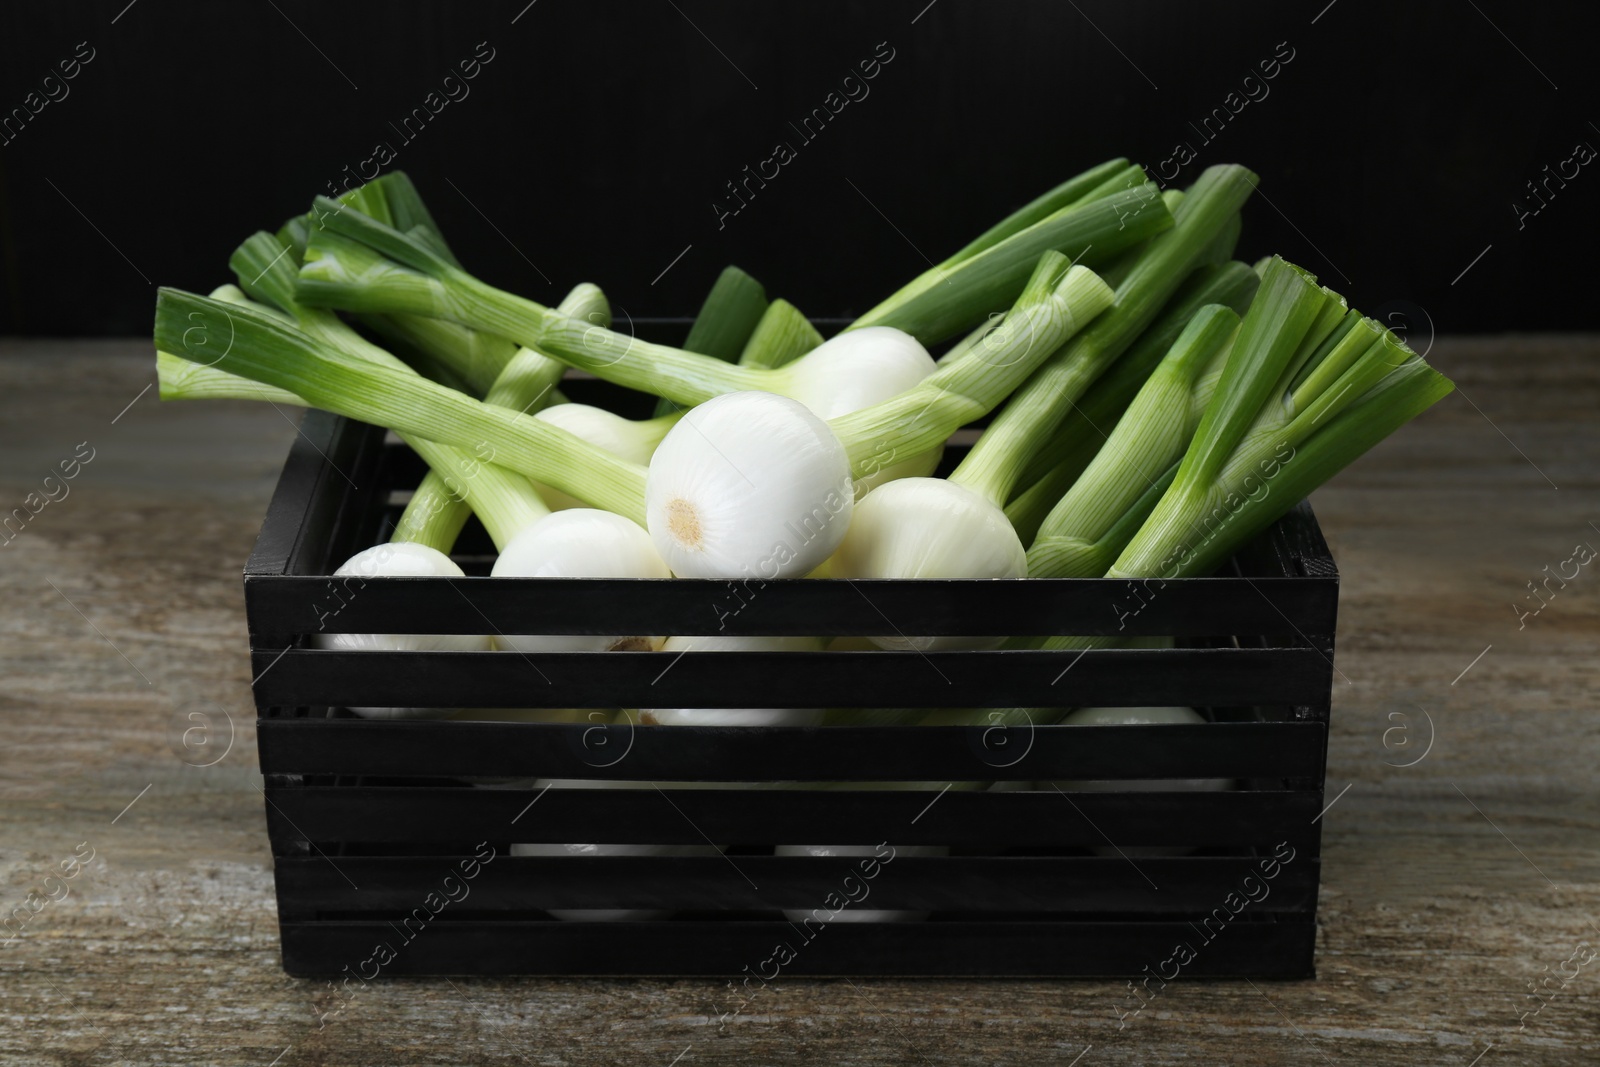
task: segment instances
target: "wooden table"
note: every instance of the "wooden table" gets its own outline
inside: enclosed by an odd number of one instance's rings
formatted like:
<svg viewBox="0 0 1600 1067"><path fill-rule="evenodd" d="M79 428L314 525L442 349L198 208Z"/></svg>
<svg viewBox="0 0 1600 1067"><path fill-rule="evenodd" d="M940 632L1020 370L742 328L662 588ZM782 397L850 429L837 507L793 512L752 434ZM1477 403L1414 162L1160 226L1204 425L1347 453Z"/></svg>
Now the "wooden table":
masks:
<svg viewBox="0 0 1600 1067"><path fill-rule="evenodd" d="M1595 784L1600 568L1585 565L1535 616L1513 609L1545 566L1571 574L1575 544L1600 545L1600 338L1441 339L1431 356L1463 389L1318 493L1314 502L1344 575L1329 781L1317 980L1291 983L1180 981L1120 1030L1121 981L781 980L766 1002L718 1028L718 981L403 980L370 987L319 1030L319 1012L338 1006L328 987L281 973L245 648L240 572L293 431L292 413L242 404L160 405L146 345L134 342L0 343L0 514L20 505L65 458L93 456L0 554L0 662L7 741L0 752L0 914L53 895L0 952L0 1060L38 1064L667 1063L1302 1064L1593 1064L1600 1061L1600 959L1578 966L1600 947L1600 811ZM44 881L55 871L94 850L71 881Z"/></svg>

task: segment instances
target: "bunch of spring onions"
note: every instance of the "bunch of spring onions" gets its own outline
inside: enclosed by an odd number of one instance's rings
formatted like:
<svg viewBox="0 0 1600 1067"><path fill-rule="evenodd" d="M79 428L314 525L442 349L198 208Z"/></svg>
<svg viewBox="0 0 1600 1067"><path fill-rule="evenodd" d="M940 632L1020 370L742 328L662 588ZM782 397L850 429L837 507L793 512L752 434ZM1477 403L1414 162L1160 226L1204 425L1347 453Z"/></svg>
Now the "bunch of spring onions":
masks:
<svg viewBox="0 0 1600 1067"><path fill-rule="evenodd" d="M362 573L460 573L447 555L471 510L500 552L495 575L763 578L1169 577L1207 572L1327 477L1448 391L1448 384L1386 331L1279 259L1256 271L1231 259L1256 175L1234 164L1209 167L1188 190L1161 192L1126 160L1112 160L1061 183L898 289L837 335L825 339L798 310L731 266L716 280L682 349L612 330L605 296L585 283L553 307L492 287L464 269L407 177L395 172L242 243L230 263L239 282L204 296L163 288L155 328L164 398L234 397L314 406L394 429L431 467L389 541L347 564ZM639 422L564 400L558 384L569 367L657 397L655 418ZM498 648L661 649L659 635L567 639L496 634ZM992 423L953 471L933 476L951 433L992 412ZM890 648L976 648L986 642L899 634L878 641Z"/></svg>

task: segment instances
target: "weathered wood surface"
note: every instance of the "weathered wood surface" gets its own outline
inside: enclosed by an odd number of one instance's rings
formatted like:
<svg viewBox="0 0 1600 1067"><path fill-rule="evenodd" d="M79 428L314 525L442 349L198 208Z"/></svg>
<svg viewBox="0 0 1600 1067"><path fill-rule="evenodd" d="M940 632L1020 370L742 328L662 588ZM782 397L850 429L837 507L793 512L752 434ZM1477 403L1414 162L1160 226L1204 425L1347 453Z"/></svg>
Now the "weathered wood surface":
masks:
<svg viewBox="0 0 1600 1067"><path fill-rule="evenodd" d="M1512 606L1546 565L1557 569L1581 541L1600 547L1600 341L1592 338L1441 340L1432 355L1479 408L1457 395L1348 471L1314 500L1344 575L1329 794L1349 786L1327 814L1317 980L1283 984L1180 980L1119 1030L1127 990L1114 981L781 980L738 1018L719 1028L724 989L714 981L399 981L367 988L319 1030L318 1015L339 1006L324 985L282 975L253 732L239 574L293 429L282 413L244 405L159 405L152 390L117 417L153 377L137 343L0 344L0 511L10 511L84 440L96 451L63 500L48 505L0 555L0 697L7 737L0 755L0 913L19 906L83 842L95 859L0 952L0 1061L19 1064L612 1063L724 1063L1394 1064L1590 1064L1600 1061L1600 959L1582 969L1519 1031L1530 983L1573 971L1580 943L1600 949L1600 807L1596 795L1596 638L1600 633L1600 575L1589 565L1521 629ZM234 725L232 749L212 767L181 740L203 714L217 755Z"/></svg>

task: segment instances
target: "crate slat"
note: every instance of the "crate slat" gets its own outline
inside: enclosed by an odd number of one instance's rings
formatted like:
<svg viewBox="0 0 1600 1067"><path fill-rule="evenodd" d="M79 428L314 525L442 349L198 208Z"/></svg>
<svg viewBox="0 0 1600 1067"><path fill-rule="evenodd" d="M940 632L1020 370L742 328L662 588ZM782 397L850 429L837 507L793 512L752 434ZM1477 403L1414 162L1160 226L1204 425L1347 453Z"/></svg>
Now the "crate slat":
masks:
<svg viewBox="0 0 1600 1067"><path fill-rule="evenodd" d="M1293 626L1309 635L1331 632L1338 585L1335 577L1194 578L1158 585L1109 579L867 580L843 582L795 579L742 583L704 579L441 578L407 577L339 580L332 588L326 576L246 575L245 588L251 630L278 633L481 633L878 635L900 633L969 636L1039 634L1215 636Z"/></svg>
<svg viewBox="0 0 1600 1067"><path fill-rule="evenodd" d="M809 913L834 893L845 895L844 878L854 876L847 891L860 899L849 907L969 912L979 900L985 912L1097 913L1141 911L1205 915L1250 877L1251 913L1297 912L1307 908L1317 883L1317 860L1297 856L1263 883L1259 858L1244 856L1140 857L1131 862L1118 856L894 857L863 884L857 857L737 856L737 871L723 857L693 856L544 858L502 855L481 866L472 882L453 881L449 915L493 920L496 912L560 908L690 909L700 911L795 909ZM458 872L454 857L340 857L333 862L314 855L276 859L277 881L302 910L324 915L397 919L423 906L423 885L438 889L444 877Z"/></svg>
<svg viewBox="0 0 1600 1067"><path fill-rule="evenodd" d="M1265 790L1198 792L1110 792L911 790L829 790L730 788L539 789L388 786L269 786L265 791L268 825L276 841L353 842L481 840L489 841L666 844L881 843L985 846L1254 845L1306 839L1322 803L1321 790Z"/></svg>
<svg viewBox="0 0 1600 1067"><path fill-rule="evenodd" d="M1322 777L1325 727L1317 722L1168 724L1143 726L881 727L660 727L480 722L384 721L349 719L262 719L258 725L261 768L267 774L416 775L422 767L431 775L708 781L750 780L751 768L759 768L763 780L783 781L1187 778Z"/></svg>
<svg viewBox="0 0 1600 1067"><path fill-rule="evenodd" d="M336 651L281 649L255 652L256 698L263 706L539 707L637 708L642 707L1028 707L1304 704L1326 699L1333 665L1319 650L1308 648L1099 649L1085 652L1021 651L909 653L829 652L552 653Z"/></svg>

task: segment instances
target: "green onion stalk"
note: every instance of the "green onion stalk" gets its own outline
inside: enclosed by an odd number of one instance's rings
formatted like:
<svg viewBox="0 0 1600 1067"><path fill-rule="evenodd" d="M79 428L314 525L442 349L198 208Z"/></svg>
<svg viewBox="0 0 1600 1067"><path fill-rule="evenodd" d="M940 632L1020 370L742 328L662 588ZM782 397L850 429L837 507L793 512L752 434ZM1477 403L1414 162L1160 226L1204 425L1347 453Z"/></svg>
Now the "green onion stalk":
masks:
<svg viewBox="0 0 1600 1067"><path fill-rule="evenodd" d="M961 334L1013 303L1042 251L1057 250L1096 270L1114 263L1119 254L1173 225L1173 218L1154 183L1149 182L1142 169L1119 158L1082 173L1004 219L940 264L936 264L857 319L849 329L886 326L904 330L929 346Z"/></svg>
<svg viewBox="0 0 1600 1067"><path fill-rule="evenodd" d="M508 336L606 380L665 398L687 408L726 393L754 389L796 398L825 419L896 396L932 373L934 362L913 338L888 329L843 336L780 368L742 366L600 328L488 286L447 263L420 242L348 208L329 222L329 229L312 233L298 291L304 302L352 311L411 311L440 315L479 329Z"/></svg>
<svg viewBox="0 0 1600 1067"><path fill-rule="evenodd" d="M769 306L763 286L755 278L731 264L723 270L706 299L693 323L683 346L685 350L707 355L725 362L735 362Z"/></svg>
<svg viewBox="0 0 1600 1067"><path fill-rule="evenodd" d="M747 367L773 369L784 365L822 345L824 338L797 308L784 299L769 301L758 281L733 265L723 271L702 306L683 345L683 349ZM656 416L679 412L682 407L667 398L658 399Z"/></svg>
<svg viewBox="0 0 1600 1067"><path fill-rule="evenodd" d="M358 316L362 325L410 355L412 365L438 382L485 397L486 402L531 414L564 399L555 387L566 368L563 364L494 336L430 317L398 314ZM413 183L405 173L396 170L341 195L338 202L382 220L422 242L453 263L459 263ZM395 539L413 537L450 546L459 534L470 509L465 497L445 483L447 474L431 467L396 527ZM610 325L610 310L600 291L591 286L580 286L563 301L562 307L597 325ZM277 236L291 245L295 266L300 265L312 226L320 224L313 213L289 219ZM477 465L457 456L453 468L477 474ZM492 507L493 494L480 491L480 507ZM542 495L556 496L546 487L533 487ZM562 498L552 502L569 507L571 498Z"/></svg>
<svg viewBox="0 0 1600 1067"><path fill-rule="evenodd" d="M382 333L386 324L405 331L415 347L433 362L457 366L466 359L466 377L479 385L463 390L484 395L485 402L554 422L603 448L635 462L644 463L676 420L671 416L636 422L595 407L569 403L557 386L567 366L539 352L442 320L422 316L365 316ZM362 195L376 189L386 214L373 214L460 265L439 234L439 229L408 176L394 171L361 188ZM576 287L557 309L592 326L610 327L610 307L598 289L586 284ZM534 488L553 511L577 507L580 501L551 487L535 484ZM367 214L368 199L355 199L350 206ZM747 289L754 281L731 268Z"/></svg>
<svg viewBox="0 0 1600 1067"><path fill-rule="evenodd" d="M1035 453L1018 482L1028 487L1014 496L1004 509L1024 544L1032 545L1045 518L1091 462L1133 398L1194 315L1207 304L1221 304L1242 315L1248 307L1260 281L1252 268L1235 260L1224 264L1199 268L1182 285L1155 320L1112 367L1095 382L1066 417L1047 446Z"/></svg>
<svg viewBox="0 0 1600 1067"><path fill-rule="evenodd" d="M1231 308L1214 304L1199 308L1159 365L1155 368L1081 476L1045 518L1027 554L1028 574L1034 577L1095 577L1102 576L1126 544L1107 541L1107 535L1183 455L1215 389L1241 319Z"/></svg>
<svg viewBox="0 0 1600 1067"><path fill-rule="evenodd" d="M1230 221L1254 190L1257 178L1250 170L1234 165L1219 165L1206 169L1180 202L1173 227L1152 240L1116 290L1116 301L1107 313L1050 358L1007 404L969 453L958 481L1008 502L1032 454L1041 443L1049 441L1074 404L1148 326L1191 271L1217 253L1217 242L1230 233Z"/></svg>
<svg viewBox="0 0 1600 1067"><path fill-rule="evenodd" d="M613 383L655 394L686 408L726 393L759 389L798 399L821 418L830 418L897 396L933 372L934 361L913 337L887 328L844 334L781 367L742 366L601 328L489 286L460 270L416 238L348 208L325 216L328 229L311 232L298 290L302 302L345 310L430 314L511 338ZM319 198L319 210L333 203Z"/></svg>
<svg viewBox="0 0 1600 1067"><path fill-rule="evenodd" d="M764 288L755 278L731 264L722 271L703 303L682 346L685 351L697 353L731 363L740 361L741 354L769 306ZM670 400L663 397L657 400L655 415L663 416L681 409Z"/></svg>
<svg viewBox="0 0 1600 1067"><path fill-rule="evenodd" d="M357 315L358 321L398 350L405 352L418 370L448 385L482 397L506 364L518 354L518 346L499 337L474 331L456 324L419 315ZM378 219L414 237L451 262L460 265L414 185L403 171L393 171L347 192L333 202ZM296 263L303 261L305 246L313 230L323 225L316 211L289 219L277 235L292 246Z"/></svg>
<svg viewBox="0 0 1600 1067"><path fill-rule="evenodd" d="M553 387L566 366L534 350L523 347L504 363L488 388L485 403L547 420L629 460L644 463L676 420L673 416L637 422L585 405L563 403L552 406ZM323 335L359 355L368 348L328 310L304 308L293 300L296 265L285 259L262 265L268 255L278 256L270 239L261 234L245 247L258 253L237 266L241 271L262 271L274 283L273 302L286 307L294 304L299 321L330 332ZM557 309L576 319L602 327L610 324L610 310L603 294L593 285L579 284ZM537 483L531 487L549 511L579 506L579 500ZM430 502L446 497L442 486L424 483L415 499ZM514 514L501 519L506 533L513 535L523 526L522 517ZM455 466L477 473L479 464L459 462ZM451 518L448 509L439 512L439 524L444 527ZM497 545L503 549L508 540L491 530ZM434 481L447 476L441 467L430 472ZM493 506L500 497L490 494L483 503ZM488 524L490 518L479 507L480 517Z"/></svg>
<svg viewBox="0 0 1600 1067"><path fill-rule="evenodd" d="M736 361L742 366L772 369L780 368L824 344L823 336L794 305L780 298L771 302L747 340Z"/></svg>
<svg viewBox="0 0 1600 1067"><path fill-rule="evenodd" d="M1148 248L1151 238L1126 250L1115 258L1112 262L1097 270L1103 281L1115 289L1125 280L1132 269ZM941 365L962 357L985 337L988 332L997 326L1002 316L994 313L946 350L936 361ZM1175 213L1184 196L1184 192L1180 190L1167 190L1161 193L1162 201L1170 213Z"/></svg>
<svg viewBox="0 0 1600 1067"><path fill-rule="evenodd" d="M1107 195L1119 187L1112 180L1126 177L1132 165L1128 159L1120 157L1102 163L1068 179L1007 216L973 239L935 269L954 266L989 250L1019 233L1058 214L1062 210L1080 203L1092 194Z"/></svg>
<svg viewBox="0 0 1600 1067"><path fill-rule="evenodd" d="M391 540L415 542L447 553L464 522L463 501L477 512L498 548L504 548L516 534L549 512L526 477L489 462L482 445L467 449L448 446L411 436L406 441L428 464L431 470L398 522ZM230 265L249 295L230 286L217 291L224 303L259 314L278 314L296 329L346 353L400 373L415 374L404 362L363 338L331 312L299 305L293 297L296 269L279 237L262 232L246 240L231 257ZM582 314L606 308L603 295L592 286L582 286L571 295L568 306ZM179 399L194 395L185 379L169 377L163 381L163 398ZM235 376L239 398L252 398L258 384ZM223 374L216 367L204 367L204 382L211 385ZM510 383L506 399L516 403L515 383Z"/></svg>
<svg viewBox="0 0 1600 1067"><path fill-rule="evenodd" d="M1259 277L1250 267L1236 260L1202 266L1194 270L1162 308L1158 316L1067 413L1049 444L1034 453L1017 479L1018 487L1030 487L1060 462L1061 454L1073 447L1076 437L1087 434L1099 443L1107 436L1103 428L1112 425L1197 310L1207 304L1222 304L1243 315L1259 285ZM1088 406L1092 400L1111 396L1114 408L1103 399L1096 401L1102 406L1091 412ZM1085 415L1094 415L1093 425L1086 423Z"/></svg>
<svg viewBox="0 0 1600 1067"><path fill-rule="evenodd" d="M1058 352L1019 390L948 479L907 478L885 484L861 500L850 529L829 567L833 576L847 578L1012 578L1028 576L1028 558L1022 539L1003 511L1032 457L1054 435L1066 412L1104 367L1133 342L1212 247L1253 187L1254 176L1240 168L1212 168L1180 202L1177 226L1150 241L1123 281L1116 303ZM929 650L990 647L1000 643L999 638L933 637L899 634L875 639L886 648ZM1067 389L1061 376L1048 373L1064 356L1077 388ZM997 330L976 340L974 352L991 344L1011 326L1003 319ZM972 357L962 356L949 366L961 366Z"/></svg>
<svg viewBox="0 0 1600 1067"><path fill-rule="evenodd" d="M1155 597L1165 580L1211 573L1238 548L1372 446L1448 394L1454 386L1378 322L1347 309L1342 297L1316 285L1315 277L1275 257L1263 268L1261 289L1242 322L1221 377L1190 442L1151 511L1105 573L1107 577L1140 580ZM1044 643L1047 648L1104 647L1108 639L1057 636Z"/></svg>
<svg viewBox="0 0 1600 1067"><path fill-rule="evenodd" d="M825 422L793 400L762 392L737 392L696 408L666 435L647 469L602 451L562 429L479 401L409 372L379 365L297 331L279 318L173 289L160 290L156 320L157 348L290 392L315 406L441 444L493 448L494 462L646 526L661 555L680 576L779 578L807 574L839 545L852 511L851 478L864 475L898 449L913 455L930 450L961 425L992 410L1056 348L1109 304L1113 294L1094 274L1053 253L1044 257L1007 319L1006 337L926 378L889 400ZM222 352L193 342L197 325L209 336L233 338Z"/></svg>

